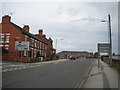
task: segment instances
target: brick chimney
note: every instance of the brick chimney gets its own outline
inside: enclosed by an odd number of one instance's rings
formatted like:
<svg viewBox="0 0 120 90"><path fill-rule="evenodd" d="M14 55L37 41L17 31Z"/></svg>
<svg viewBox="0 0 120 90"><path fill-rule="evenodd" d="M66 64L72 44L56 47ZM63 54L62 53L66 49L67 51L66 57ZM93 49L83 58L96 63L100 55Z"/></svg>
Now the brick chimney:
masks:
<svg viewBox="0 0 120 90"><path fill-rule="evenodd" d="M2 17L2 23L10 23L11 19L12 18L8 15L6 15Z"/></svg>
<svg viewBox="0 0 120 90"><path fill-rule="evenodd" d="M46 35L43 35L44 38L46 38Z"/></svg>
<svg viewBox="0 0 120 90"><path fill-rule="evenodd" d="M49 41L52 42L54 41L49 37Z"/></svg>
<svg viewBox="0 0 120 90"><path fill-rule="evenodd" d="M29 32L29 25L24 25L23 30L24 28L24 30Z"/></svg>
<svg viewBox="0 0 120 90"><path fill-rule="evenodd" d="M38 32L40 37L41 35L42 37L43 31L41 28Z"/></svg>

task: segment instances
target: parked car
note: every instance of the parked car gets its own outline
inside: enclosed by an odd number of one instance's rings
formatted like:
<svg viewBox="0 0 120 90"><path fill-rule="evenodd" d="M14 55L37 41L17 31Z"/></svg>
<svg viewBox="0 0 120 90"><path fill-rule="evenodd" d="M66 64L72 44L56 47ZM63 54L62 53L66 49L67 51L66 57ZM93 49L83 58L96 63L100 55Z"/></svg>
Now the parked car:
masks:
<svg viewBox="0 0 120 90"><path fill-rule="evenodd" d="M70 56L70 60L75 60L76 58L74 56Z"/></svg>

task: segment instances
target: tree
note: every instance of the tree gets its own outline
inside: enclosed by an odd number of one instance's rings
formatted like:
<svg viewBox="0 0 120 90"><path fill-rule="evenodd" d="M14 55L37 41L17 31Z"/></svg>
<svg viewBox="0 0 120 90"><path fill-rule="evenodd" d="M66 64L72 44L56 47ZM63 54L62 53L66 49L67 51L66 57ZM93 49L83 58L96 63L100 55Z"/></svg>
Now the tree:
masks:
<svg viewBox="0 0 120 90"><path fill-rule="evenodd" d="M95 52L94 54L94 58L98 58L98 52Z"/></svg>
<svg viewBox="0 0 120 90"><path fill-rule="evenodd" d="M113 56L115 56L115 53L113 51Z"/></svg>

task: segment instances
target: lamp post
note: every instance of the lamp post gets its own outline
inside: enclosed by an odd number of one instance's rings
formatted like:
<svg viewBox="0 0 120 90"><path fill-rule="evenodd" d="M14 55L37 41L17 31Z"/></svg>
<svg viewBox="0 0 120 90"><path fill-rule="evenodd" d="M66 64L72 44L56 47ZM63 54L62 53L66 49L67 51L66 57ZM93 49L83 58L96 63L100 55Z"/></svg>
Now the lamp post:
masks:
<svg viewBox="0 0 120 90"><path fill-rule="evenodd" d="M55 50L56 48L56 54L57 52L57 41L60 40L64 40L62 39L56 39L56 45Z"/></svg>
<svg viewBox="0 0 120 90"><path fill-rule="evenodd" d="M112 66L112 42L111 29L111 18L109 13L108 15L108 21L104 20L100 21L103 22L108 22L109 35L110 47L110 52L109 53L110 57L110 61L108 62L110 62L110 66Z"/></svg>

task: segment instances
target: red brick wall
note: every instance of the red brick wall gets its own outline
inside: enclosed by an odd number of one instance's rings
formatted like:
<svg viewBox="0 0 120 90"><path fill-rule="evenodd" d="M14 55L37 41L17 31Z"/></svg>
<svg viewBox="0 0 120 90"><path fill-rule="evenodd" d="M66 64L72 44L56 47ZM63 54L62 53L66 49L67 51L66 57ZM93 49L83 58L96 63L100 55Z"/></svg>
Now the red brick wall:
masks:
<svg viewBox="0 0 120 90"><path fill-rule="evenodd" d="M65 51L63 51L58 54L60 58L64 58L64 55L68 54L66 55L69 56L73 56L77 57L81 56L88 57L93 57L93 54L88 52L79 52L75 51L77 52Z"/></svg>
<svg viewBox="0 0 120 90"><path fill-rule="evenodd" d="M42 40L49 45L46 45L46 51L45 49L46 53L46 60L49 60L53 57L50 56L51 52L51 50L53 47L53 46L50 40L45 37L47 36L43 34L43 30L39 30L38 32L39 33L34 36L36 36Z"/></svg>
<svg viewBox="0 0 120 90"><path fill-rule="evenodd" d="M10 22L10 18L11 19L9 16L5 16L5 18L3 17L1 25L0 23L0 27L3 27L1 28L0 29L0 31L3 31L1 33L7 34L5 33L10 33L10 38L9 43L2 43L2 45L9 45L9 50L8 48L9 52L10 53L3 55L3 60L11 60L16 61L14 60L20 61L21 60L21 61L26 62L27 59L28 58L23 56L23 52L21 51L15 51L15 41L25 41L25 35L14 27ZM38 40L36 43L36 48L35 46L35 39L34 42L31 43L30 36L29 38L28 36L27 41L29 41L31 46L32 43L34 45L30 47L34 48L33 49L33 50L29 52L32 52L34 55L34 50L36 49L36 54L38 50L39 52L40 50L40 46ZM49 51L47 46L47 50L41 49L44 50L44 56L46 51L47 53L47 55ZM27 26L23 28L27 31L29 31L29 27ZM47 40L43 37L39 37L45 42L47 42ZM33 58L31 58L33 61L34 56ZM21 59L21 55L22 57L22 61ZM1 46L1 42L0 44Z"/></svg>
<svg viewBox="0 0 120 90"><path fill-rule="evenodd" d="M7 54L3 55L3 59L6 60L15 60L15 37L19 37L21 38L16 41L19 41L20 39L20 42L23 36L22 33L18 31L15 27L10 24L10 22L6 22L9 21L7 17L7 20L6 19L4 20L3 21L1 25L2 25L2 31L1 29L2 32L1 33L7 34L5 33L10 33L9 43L3 43L1 44L4 45L9 45L8 51L9 49L9 54ZM5 37L4 42L6 41L6 34Z"/></svg>

